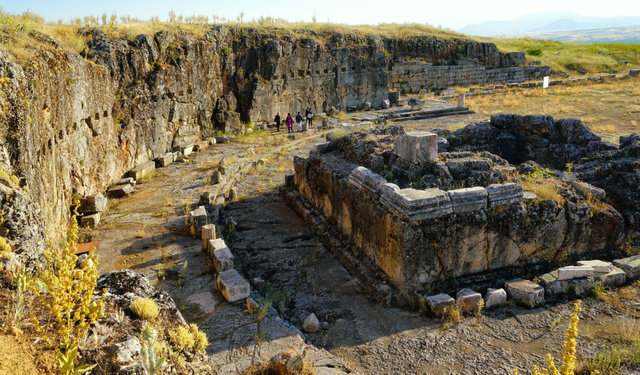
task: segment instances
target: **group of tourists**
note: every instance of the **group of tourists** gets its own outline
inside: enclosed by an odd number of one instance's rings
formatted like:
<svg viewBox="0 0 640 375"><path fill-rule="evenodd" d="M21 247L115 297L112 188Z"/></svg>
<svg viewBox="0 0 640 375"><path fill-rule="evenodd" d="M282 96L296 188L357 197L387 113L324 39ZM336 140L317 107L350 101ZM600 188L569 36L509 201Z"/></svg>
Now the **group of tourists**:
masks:
<svg viewBox="0 0 640 375"><path fill-rule="evenodd" d="M300 132L302 131L302 125L303 121L306 121L306 125L310 128L312 126L313 114L310 107L306 109L304 118L299 111L294 119L297 124L297 131ZM288 133L292 133L294 132L293 128L294 120L289 112L284 121L288 129ZM280 127L282 120L279 111L274 118L276 127L278 132L280 131Z"/></svg>

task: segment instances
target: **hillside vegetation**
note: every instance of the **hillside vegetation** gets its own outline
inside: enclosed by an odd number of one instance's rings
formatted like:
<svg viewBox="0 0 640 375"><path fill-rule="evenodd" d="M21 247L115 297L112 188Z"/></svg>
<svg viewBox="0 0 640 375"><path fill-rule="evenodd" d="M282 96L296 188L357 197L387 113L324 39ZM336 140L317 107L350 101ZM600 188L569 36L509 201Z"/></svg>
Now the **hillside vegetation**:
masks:
<svg viewBox="0 0 640 375"><path fill-rule="evenodd" d="M527 53L527 59L538 60L544 65L550 66L553 71L570 73L593 72L616 69L627 69L640 67L640 44L610 43L574 43L528 38L515 39L505 38L479 38L481 40L493 43L502 51L507 52L523 51Z"/></svg>

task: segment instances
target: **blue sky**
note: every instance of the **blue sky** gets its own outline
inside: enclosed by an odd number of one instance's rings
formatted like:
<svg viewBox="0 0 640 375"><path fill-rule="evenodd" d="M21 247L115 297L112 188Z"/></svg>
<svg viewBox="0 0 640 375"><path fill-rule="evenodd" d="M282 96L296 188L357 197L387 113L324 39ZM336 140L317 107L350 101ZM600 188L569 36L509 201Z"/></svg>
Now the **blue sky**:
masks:
<svg viewBox="0 0 640 375"><path fill-rule="evenodd" d="M71 18L106 13L126 14L145 20L155 15L165 20L170 9L182 15L202 14L211 17L216 15L234 19L241 12L245 12L245 19L259 18L261 16L273 16L295 21L310 21L315 13L319 22L324 22L328 19L332 22L354 24L375 24L389 22L403 23L408 22L428 23L435 26L440 25L457 30L469 24L492 20L512 19L528 13L567 11L594 16L640 15L640 0L610 0L604 5L603 1L579 0L554 1L548 0L525 1L513 0L504 1L492 0L339 0L308 1L295 0L242 0L206 1L184 0L177 1L163 0L112 0L108 1L96 0L71 1L33 0L0 0L0 5L6 12L19 13L29 10L42 15L49 21L56 21L61 18L67 21Z"/></svg>

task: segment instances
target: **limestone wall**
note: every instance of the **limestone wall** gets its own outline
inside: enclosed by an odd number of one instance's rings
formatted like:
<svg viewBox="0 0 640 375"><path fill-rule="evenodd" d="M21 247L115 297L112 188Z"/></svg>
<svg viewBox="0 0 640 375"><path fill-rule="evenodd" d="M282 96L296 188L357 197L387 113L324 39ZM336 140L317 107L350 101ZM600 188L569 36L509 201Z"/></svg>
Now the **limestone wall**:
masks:
<svg viewBox="0 0 640 375"><path fill-rule="evenodd" d="M428 197L411 196L413 189L396 189L381 178L359 178L353 175L357 165L332 152L319 155L312 153L308 159L296 158L294 188L308 204L334 223L354 247L353 251L369 259L385 273L394 286L403 291L429 290L434 283L451 282L455 278L504 269L567 259L578 254L594 252L616 245L624 224L615 210L592 211L587 204L566 202L564 207L551 200L522 203L522 197L513 186L504 185L447 192ZM409 203L403 206L391 204L400 200L388 197L402 194Z"/></svg>
<svg viewBox="0 0 640 375"><path fill-rule="evenodd" d="M435 65L423 62L401 62L393 64L389 76L390 88L407 93L417 93L420 89L434 90L457 86L481 85L499 83L510 83L541 79L551 73L548 67L534 66L522 66L490 68L476 62L468 61L460 61L452 65Z"/></svg>

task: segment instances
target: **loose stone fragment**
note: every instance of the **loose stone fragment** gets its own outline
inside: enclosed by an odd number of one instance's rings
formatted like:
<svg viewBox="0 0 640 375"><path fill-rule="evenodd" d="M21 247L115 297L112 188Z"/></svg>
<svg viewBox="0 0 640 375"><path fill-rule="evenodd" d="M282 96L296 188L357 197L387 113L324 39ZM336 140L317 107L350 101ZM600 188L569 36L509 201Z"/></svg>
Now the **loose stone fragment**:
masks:
<svg viewBox="0 0 640 375"><path fill-rule="evenodd" d="M614 259L613 264L625 272L627 276L627 279L636 280L640 275L640 255L639 255L629 257L615 260Z"/></svg>
<svg viewBox="0 0 640 375"><path fill-rule="evenodd" d="M255 311L259 308L259 304L253 299L249 297L249 298L246 299L246 307L248 311Z"/></svg>
<svg viewBox="0 0 640 375"><path fill-rule="evenodd" d="M224 298L230 303L232 303L247 298L250 293L250 284L234 269L229 269L218 274L217 283L218 289Z"/></svg>
<svg viewBox="0 0 640 375"><path fill-rule="evenodd" d="M499 306L504 306L507 302L507 294L505 290L501 288L497 289L489 288L485 296L485 309L487 309Z"/></svg>
<svg viewBox="0 0 640 375"><path fill-rule="evenodd" d="M225 178L224 178L222 173L218 170L216 171L214 171L212 175L212 184L224 184Z"/></svg>
<svg viewBox="0 0 640 375"><path fill-rule="evenodd" d="M100 216L102 215L98 212L92 214L80 217L80 226L82 227L86 227L93 228L97 227L100 221Z"/></svg>
<svg viewBox="0 0 640 375"><path fill-rule="evenodd" d="M408 161L416 163L436 161L438 157L438 137L435 133L427 132L411 132L400 136L395 143L395 151L397 155Z"/></svg>
<svg viewBox="0 0 640 375"><path fill-rule="evenodd" d="M112 197L116 197L116 198L128 196L134 192L134 189L132 185L128 184L123 184L125 185L117 185L108 189L107 194L108 196Z"/></svg>
<svg viewBox="0 0 640 375"><path fill-rule="evenodd" d="M209 255L214 267L215 271L219 274L223 272L233 268L233 261L234 257L230 250L222 239L213 239L208 241L208 247Z"/></svg>
<svg viewBox="0 0 640 375"><path fill-rule="evenodd" d="M98 194L89 196L80 200L80 206L78 209L78 213L90 213L103 212L106 208L107 202L107 198L103 194L99 193Z"/></svg>
<svg viewBox="0 0 640 375"><path fill-rule="evenodd" d="M202 250L207 252L208 248L209 240L217 239L216 238L216 228L214 224L207 224L202 227L202 232L201 236L202 240Z"/></svg>
<svg viewBox="0 0 640 375"><path fill-rule="evenodd" d="M138 180L142 177L154 171L156 167L155 162L151 161L147 161L137 166L129 172L129 176L133 178L133 179L137 181Z"/></svg>
<svg viewBox="0 0 640 375"><path fill-rule="evenodd" d="M450 296L446 294L437 294L439 295L430 296L426 298L427 304L429 308L433 313L437 317L442 317L446 313L447 309L454 308L455 304L455 300Z"/></svg>
<svg viewBox="0 0 640 375"><path fill-rule="evenodd" d="M544 288L530 281L521 279L516 279L506 283L506 289L508 296L518 304L528 308L534 308L545 303L544 295Z"/></svg>
<svg viewBox="0 0 640 375"><path fill-rule="evenodd" d="M626 273L622 270L616 267L612 267L612 271L607 273L594 273L593 280L602 282L603 285L607 287L617 287L625 284L627 279Z"/></svg>
<svg viewBox="0 0 640 375"><path fill-rule="evenodd" d="M318 331L320 327L320 323L318 319L314 313L311 313L305 320L303 324L303 330L310 333L313 333Z"/></svg>
<svg viewBox="0 0 640 375"><path fill-rule="evenodd" d="M117 185L124 185L128 184L133 185L137 184L135 179L131 177L127 177L127 178L120 179L116 184Z"/></svg>
<svg viewBox="0 0 640 375"><path fill-rule="evenodd" d="M481 294L476 292L469 288L465 288L461 290L456 294L456 301L460 306L462 312L468 312L476 310L482 298Z"/></svg>
<svg viewBox="0 0 640 375"><path fill-rule="evenodd" d="M390 101L388 99L384 99L381 103L381 108L384 109L388 109L390 106Z"/></svg>
<svg viewBox="0 0 640 375"><path fill-rule="evenodd" d="M577 262L578 266L587 266L592 267L595 273L607 273L612 272L614 268L612 263L599 260L582 260Z"/></svg>

